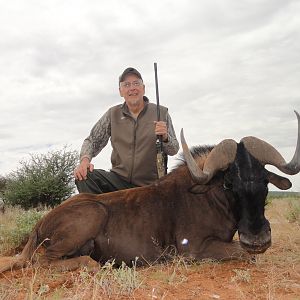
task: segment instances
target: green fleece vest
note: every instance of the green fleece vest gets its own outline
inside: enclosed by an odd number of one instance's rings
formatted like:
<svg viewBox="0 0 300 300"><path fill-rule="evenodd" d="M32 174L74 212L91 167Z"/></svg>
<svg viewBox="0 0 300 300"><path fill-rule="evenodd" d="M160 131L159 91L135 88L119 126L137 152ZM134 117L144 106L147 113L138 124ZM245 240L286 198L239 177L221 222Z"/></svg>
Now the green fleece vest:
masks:
<svg viewBox="0 0 300 300"><path fill-rule="evenodd" d="M144 108L136 120L131 115L126 105L119 105L115 106L110 109L111 123L111 144L113 149L111 157L112 168L111 170L121 176L127 181L139 186L143 186L151 183L158 178L156 162L156 144L155 125L154 123L157 119L157 108L156 104L146 102ZM160 120L166 122L167 118L167 108L162 106L160 108Z"/></svg>

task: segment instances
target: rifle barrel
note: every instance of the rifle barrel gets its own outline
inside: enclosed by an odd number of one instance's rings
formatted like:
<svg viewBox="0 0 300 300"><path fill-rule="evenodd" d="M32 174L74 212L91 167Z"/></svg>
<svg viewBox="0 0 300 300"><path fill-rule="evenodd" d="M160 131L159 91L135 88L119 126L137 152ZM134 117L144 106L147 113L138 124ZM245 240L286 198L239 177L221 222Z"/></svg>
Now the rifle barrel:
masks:
<svg viewBox="0 0 300 300"><path fill-rule="evenodd" d="M154 65L155 79L156 96L157 108L157 121L160 121L160 105L159 96L158 81L157 68L157 64L155 61Z"/></svg>

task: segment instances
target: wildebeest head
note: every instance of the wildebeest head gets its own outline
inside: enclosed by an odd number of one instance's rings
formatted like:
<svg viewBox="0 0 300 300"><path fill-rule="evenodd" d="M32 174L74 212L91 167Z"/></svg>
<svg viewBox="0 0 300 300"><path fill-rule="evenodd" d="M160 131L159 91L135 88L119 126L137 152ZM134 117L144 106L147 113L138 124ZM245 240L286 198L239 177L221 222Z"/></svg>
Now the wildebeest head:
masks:
<svg viewBox="0 0 300 300"><path fill-rule="evenodd" d="M249 253L260 253L265 251L271 244L271 232L270 225L264 214L265 203L268 192L268 183L272 183L280 189L284 190L291 187L291 182L286 178L280 176L265 169L266 164L273 165L286 174L293 175L299 173L300 169L300 115L295 111L298 121L298 136L295 154L290 162L286 163L284 159L278 151L272 146L264 141L254 137L245 137L238 143L231 139L227 139L215 146L209 154L201 171L189 150L184 138L183 131L181 131L181 140L184 156L188 167L192 177L195 182L202 185L208 183L218 171L224 171L224 187L231 192L235 200L235 205L237 213L238 229L241 244Z"/></svg>

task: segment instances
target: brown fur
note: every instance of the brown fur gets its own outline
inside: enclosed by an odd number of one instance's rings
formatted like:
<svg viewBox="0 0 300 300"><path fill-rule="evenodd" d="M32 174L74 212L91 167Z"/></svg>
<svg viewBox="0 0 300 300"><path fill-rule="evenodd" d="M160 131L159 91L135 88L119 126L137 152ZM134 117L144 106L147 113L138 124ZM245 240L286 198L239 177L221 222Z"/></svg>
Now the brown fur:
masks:
<svg viewBox="0 0 300 300"><path fill-rule="evenodd" d="M72 197L51 211L36 224L24 249L18 257L0 257L0 272L10 269L23 267L31 260L36 249L42 244L45 249L45 254L42 258L42 265L51 265L61 269L73 269L83 264L88 264L94 267L93 259L98 262L104 262L110 259L115 259L116 264L126 263L130 264L138 258L138 263L143 264L152 263L164 259L175 248L177 253L197 259L209 258L216 259L244 258L249 256L237 242L233 243L232 239L237 229L237 222L232 209L234 200L231 192L223 189L223 173L218 174L209 183L204 186L195 185L186 166L182 165L160 180L149 186L97 195L89 194L80 194ZM197 157L198 166L203 167L203 158Z"/></svg>

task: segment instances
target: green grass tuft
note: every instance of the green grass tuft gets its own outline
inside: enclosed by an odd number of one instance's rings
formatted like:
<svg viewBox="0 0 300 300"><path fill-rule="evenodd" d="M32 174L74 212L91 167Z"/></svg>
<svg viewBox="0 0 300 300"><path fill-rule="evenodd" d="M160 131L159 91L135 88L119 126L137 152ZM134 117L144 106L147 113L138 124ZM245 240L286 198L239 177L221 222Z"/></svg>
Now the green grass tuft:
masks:
<svg viewBox="0 0 300 300"><path fill-rule="evenodd" d="M28 237L32 230L35 225L38 221L48 210L41 210L33 209L26 211L17 207L7 207L6 211L1 220L0 225L0 254L4 254L5 252L14 248L18 246Z"/></svg>

